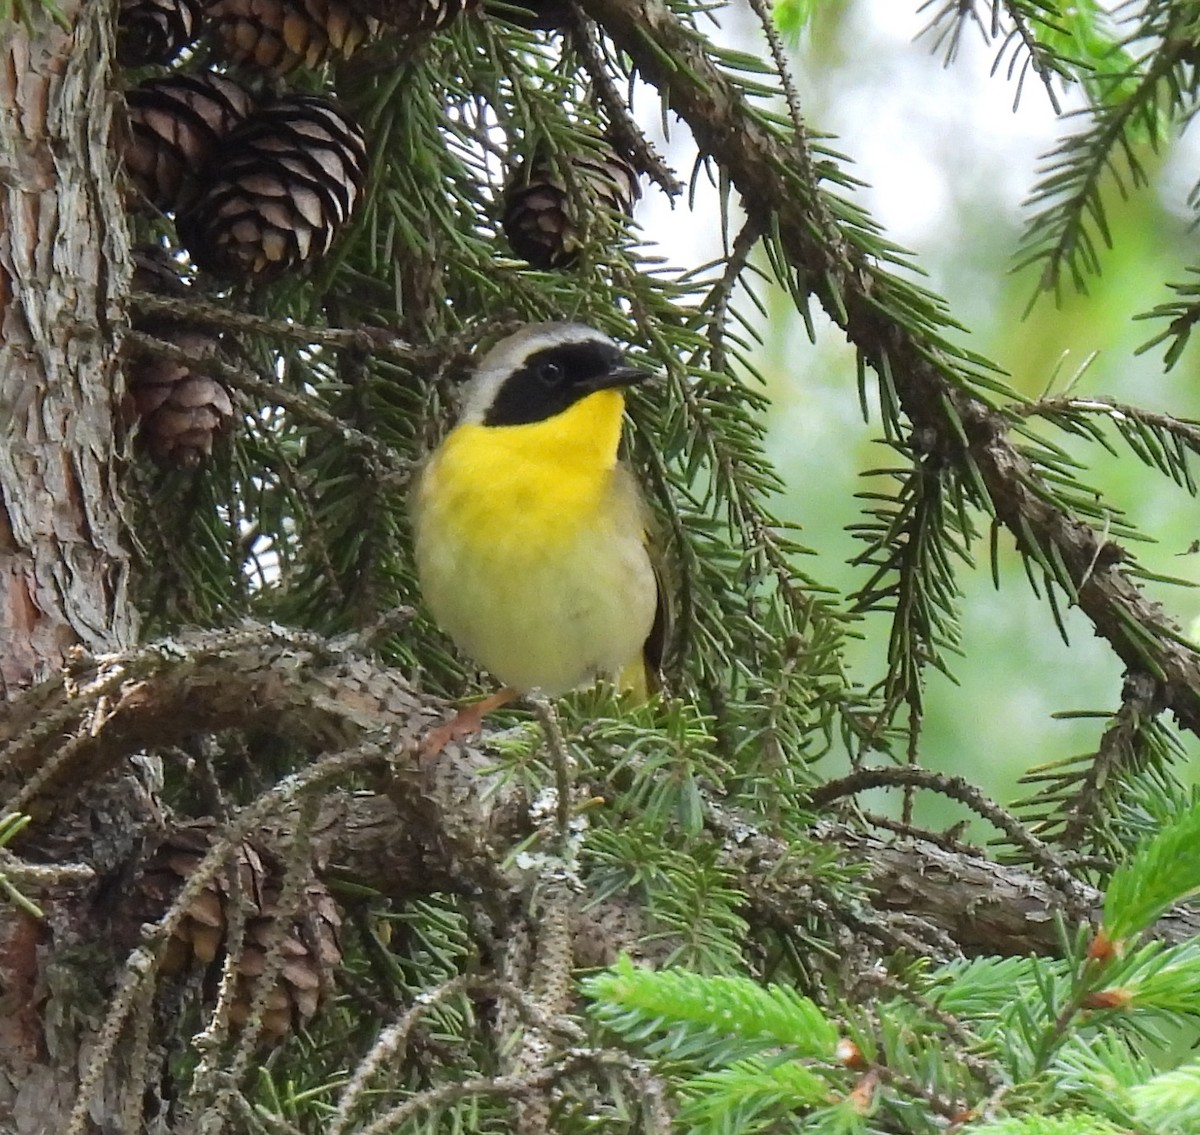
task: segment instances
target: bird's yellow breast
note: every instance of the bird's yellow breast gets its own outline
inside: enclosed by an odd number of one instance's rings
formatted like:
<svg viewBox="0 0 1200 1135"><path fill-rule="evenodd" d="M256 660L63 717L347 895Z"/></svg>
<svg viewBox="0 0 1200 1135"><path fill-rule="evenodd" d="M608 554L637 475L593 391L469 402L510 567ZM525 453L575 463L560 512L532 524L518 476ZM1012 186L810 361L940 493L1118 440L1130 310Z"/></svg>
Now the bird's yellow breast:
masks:
<svg viewBox="0 0 1200 1135"><path fill-rule="evenodd" d="M538 688L550 695L566 691L602 673L615 673L639 657L654 618L656 586L645 544L644 511L632 476L616 461L624 402L619 391L602 389L547 420L515 426L458 425L434 454L420 478L415 505L417 564L425 597L435 617L460 647L507 685L523 690Z"/></svg>

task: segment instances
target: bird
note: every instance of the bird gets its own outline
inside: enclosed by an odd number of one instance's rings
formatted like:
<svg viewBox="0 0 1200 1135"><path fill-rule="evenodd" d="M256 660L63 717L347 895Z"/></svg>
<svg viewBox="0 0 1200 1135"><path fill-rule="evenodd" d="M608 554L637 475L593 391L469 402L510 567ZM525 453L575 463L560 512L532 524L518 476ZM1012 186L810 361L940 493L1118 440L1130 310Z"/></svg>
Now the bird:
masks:
<svg viewBox="0 0 1200 1135"><path fill-rule="evenodd" d="M412 507L415 561L421 594L434 619L460 649L502 683L501 691L461 710L453 721L429 733L424 749L429 753L480 729L484 714L520 696L535 694L553 698L606 676L644 697L654 688L665 634L666 603L651 545L653 526L650 510L629 467L619 460L626 390L652 377L652 372L629 364L621 347L606 334L577 321L529 324L496 344L484 355L466 389L460 417L417 474Z"/></svg>

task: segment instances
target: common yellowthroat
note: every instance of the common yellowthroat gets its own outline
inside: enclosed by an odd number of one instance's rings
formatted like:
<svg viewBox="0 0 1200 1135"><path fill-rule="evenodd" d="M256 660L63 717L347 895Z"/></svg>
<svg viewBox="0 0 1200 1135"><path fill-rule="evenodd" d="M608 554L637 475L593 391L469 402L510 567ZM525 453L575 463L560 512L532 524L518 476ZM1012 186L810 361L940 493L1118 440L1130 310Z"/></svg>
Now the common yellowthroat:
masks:
<svg viewBox="0 0 1200 1135"><path fill-rule="evenodd" d="M518 695L535 691L553 697L605 675L645 693L660 649L664 608L649 547L649 511L630 470L618 460L626 388L644 381L650 373L627 364L621 348L607 336L578 322L530 325L500 342L485 355L468 387L460 419L432 455L418 479L413 506L417 571L425 600L439 624L462 650L504 683L505 690L459 715L459 726L443 727L433 747L477 728L483 713Z"/></svg>

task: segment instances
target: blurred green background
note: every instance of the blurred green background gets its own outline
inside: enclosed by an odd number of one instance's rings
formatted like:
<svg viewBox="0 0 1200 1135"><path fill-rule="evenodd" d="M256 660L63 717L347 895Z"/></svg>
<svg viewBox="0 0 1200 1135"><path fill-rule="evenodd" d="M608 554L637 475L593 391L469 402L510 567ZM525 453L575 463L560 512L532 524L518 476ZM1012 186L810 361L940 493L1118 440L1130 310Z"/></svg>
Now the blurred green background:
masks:
<svg viewBox="0 0 1200 1135"><path fill-rule="evenodd" d="M1170 373L1164 372L1161 347L1140 355L1136 349L1163 328L1133 317L1171 298L1165 282L1181 280L1198 244L1186 198L1200 165L1187 135L1165 155L1143 155L1153 183L1123 203L1114 189L1107 196L1114 246L1085 296L1040 297L1026 316L1036 275L1012 270L1040 157L1082 121L1056 116L1042 86L1030 76L1015 111L1016 84L991 71L998 46L968 33L950 66L920 32L932 14L905 0L818 0L808 27L790 49L808 127L854 160L853 173L869 185L862 198L889 238L908 249L970 334L966 344L1004 367L1012 386L1030 397L1059 391L1092 353L1099 353L1072 393L1107 396L1184 417L1200 416L1194 344ZM1104 722L1054 720L1059 711L1117 709L1123 667L1077 611L1065 615L1070 644L1063 643L1046 602L1032 593L1010 536L1001 534L1001 590L993 589L986 537L976 546L977 568L961 573L964 657L953 667L959 685L931 672L922 758L928 767L963 774L1003 803L1027 793L1016 781L1029 767L1095 750ZM784 295L765 291L764 351L758 356L772 402L769 450L788 486L780 515L803 526L800 539L817 554L803 565L807 573L847 594L866 580L866 571L847 564L859 549L844 527L856 521L864 470L895 464L895 454L877 443L879 421L862 421L852 352L839 331L821 320L814 345ZM1119 459L1046 426L1046 435L1088 463L1087 480L1153 541L1133 548L1140 561L1156 573L1200 579L1200 556L1184 554L1200 533L1197 501L1118 444ZM873 618L852 650L855 675L868 685L883 675L887 621ZM1200 591L1156 584L1151 591L1188 631L1200 631ZM963 817L944 803L919 809L918 818L937 826ZM729 38L761 50L756 26L726 28ZM1194 745L1185 779L1199 779ZM1063 110L1081 105L1067 96Z"/></svg>

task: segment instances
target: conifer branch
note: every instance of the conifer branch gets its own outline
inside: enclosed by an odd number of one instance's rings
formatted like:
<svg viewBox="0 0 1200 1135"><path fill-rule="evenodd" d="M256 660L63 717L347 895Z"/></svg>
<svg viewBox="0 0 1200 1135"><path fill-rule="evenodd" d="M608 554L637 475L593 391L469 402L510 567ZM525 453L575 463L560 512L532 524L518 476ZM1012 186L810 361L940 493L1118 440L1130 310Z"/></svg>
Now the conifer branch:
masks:
<svg viewBox="0 0 1200 1135"><path fill-rule="evenodd" d="M634 119L629 108L617 89L608 66L601 53L593 24L572 4L570 14L573 36L572 44L579 53L588 75L609 117L609 130L619 151L631 158L637 170L648 175L672 200L684 192L683 184L654 148Z"/></svg>
<svg viewBox="0 0 1200 1135"><path fill-rule="evenodd" d="M531 833L529 807L518 787L486 774L496 756L482 747L444 754L429 768L409 767L404 759L437 712L436 704L417 696L395 672L378 666L338 642L262 624L227 632L199 633L76 664L70 683L60 678L13 704L0 724L8 777L50 762L64 734L72 739L74 759L33 800L43 817L65 807L77 785L96 781L120 758L145 747L230 728L264 730L319 751L344 749L305 768L235 815L205 862L218 871L230 841L250 831L286 861L301 824L302 796L317 791L321 799L311 835L315 862L337 864L338 873L397 901L440 893L509 893L504 855ZM707 801L707 822L720 847L719 864L746 892L753 916L773 926L804 927L818 905L882 941L896 940L921 953L944 957L946 941L969 953L1057 953L1056 915L1071 917L1075 905L1096 910L1100 895L1083 884L1073 884L1072 903L1030 871L914 839L885 841L840 824L820 823L814 836L846 865L862 870L867 902L844 909L789 841L759 831L743 816ZM1181 909L1162 918L1152 932L1171 942L1200 931L1196 915ZM391 795L345 791L338 786L349 773L370 769L392 785ZM206 879L200 872L157 933L167 934ZM60 725L50 736L25 731L30 713L50 712ZM103 721L94 719L94 699L118 689ZM910 779L923 770L882 770ZM931 930L919 938L909 932L920 922ZM848 789L844 781L827 789L827 797Z"/></svg>
<svg viewBox="0 0 1200 1135"><path fill-rule="evenodd" d="M219 379L233 389L253 398L257 405L268 404L284 409L298 421L326 430L340 437L349 445L361 451L380 466L384 477L395 483L404 484L411 472L410 464L377 439L330 413L315 398L257 376L244 367L233 364L215 356L200 356L173 343L139 331L129 331L124 338L130 349L185 365L192 370Z"/></svg>
<svg viewBox="0 0 1200 1135"><path fill-rule="evenodd" d="M1078 903L1080 886L1054 851L1030 832L1015 818L963 778L949 776L910 765L899 767L861 768L845 777L830 781L813 790L809 802L819 809L842 797L874 788L890 786L917 787L937 792L962 803L990 822L1021 848L1033 863L1040 868L1049 882L1071 903Z"/></svg>
<svg viewBox="0 0 1200 1135"><path fill-rule="evenodd" d="M1089 128L1065 139L1047 156L1028 204L1038 209L1027 223L1024 245L1017 267L1042 264L1038 289L1058 293L1064 269L1069 270L1075 289L1084 291L1088 274L1099 274L1101 246L1112 246L1103 198L1104 178L1110 177L1123 197L1131 187L1145 186L1147 179L1136 149L1134 135L1140 130L1155 151L1161 143L1160 102L1180 102L1189 82L1178 74L1192 49L1187 38L1180 37L1149 57L1132 90L1095 108Z"/></svg>
<svg viewBox="0 0 1200 1135"><path fill-rule="evenodd" d="M1073 586L1070 596L1127 666L1154 674L1165 704L1185 728L1200 735L1200 657L1169 617L1143 594L1122 563L1126 554L1062 503L1036 467L1005 435L1003 420L975 388L982 379L963 370L963 360L917 314L892 307L899 285L854 243L820 186L813 157L802 139L788 138L764 124L694 32L660 0L583 0L585 6L691 129L702 151L714 157L727 172L751 213L775 219L786 255L825 309L877 373L889 376L901 407L914 427L984 495L975 502L994 514L1012 534L1023 555L1047 558Z"/></svg>
<svg viewBox="0 0 1200 1135"><path fill-rule="evenodd" d="M1054 53L1040 43L1033 29L1029 14L1018 0L1005 0L1004 6L1013 25L1001 46L993 66L993 74L1000 68L1006 49L1013 47L1007 70L1010 80L1019 67L1016 92L1014 96L1014 107L1020 102L1026 70L1031 67L1041 82L1054 113L1061 114L1061 106L1053 85L1055 77L1066 78L1070 74ZM1023 54L1025 60L1019 64Z"/></svg>
<svg viewBox="0 0 1200 1135"><path fill-rule="evenodd" d="M1005 408L1005 414L1015 421L1041 416L1066 431L1083 435L1107 445L1099 431L1079 420L1086 416L1109 422L1126 441L1139 459L1164 473L1194 495L1198 489L1190 468L1189 455L1200 456L1200 422L1146 409L1103 396L1092 397L1058 396Z"/></svg>
<svg viewBox="0 0 1200 1135"><path fill-rule="evenodd" d="M190 297L165 297L152 293L134 291L130 297L130 306L138 316L166 317L179 322L223 331L260 336L276 342L292 342L307 346L321 346L377 356L407 367L428 366L441 360L444 351L414 347L385 327L341 328L306 325L287 319L268 318Z"/></svg>

